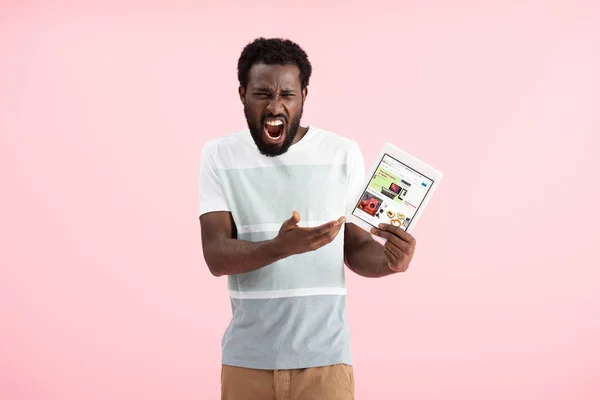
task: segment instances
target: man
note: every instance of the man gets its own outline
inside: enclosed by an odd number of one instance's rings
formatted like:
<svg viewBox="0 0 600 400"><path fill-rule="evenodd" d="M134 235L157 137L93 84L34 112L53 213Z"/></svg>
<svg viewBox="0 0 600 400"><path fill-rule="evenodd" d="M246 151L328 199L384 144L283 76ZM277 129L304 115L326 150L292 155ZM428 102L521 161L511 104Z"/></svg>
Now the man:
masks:
<svg viewBox="0 0 600 400"><path fill-rule="evenodd" d="M350 335L345 315L345 298L344 263L357 274L368 277L378 277L407 270L415 249L414 237L388 224L370 232L386 240L384 246L374 240L370 233L345 221L344 216L361 189L365 176L363 156L356 142L314 126L301 126L300 122L312 68L305 52L290 40L260 38L244 47L238 62L239 93L249 129L207 142L202 151L199 187L200 218L204 259L214 276L227 276L233 315L222 341L222 364L221 391L223 400L299 400L310 399L345 400L354 398L354 380L350 348Z"/></svg>

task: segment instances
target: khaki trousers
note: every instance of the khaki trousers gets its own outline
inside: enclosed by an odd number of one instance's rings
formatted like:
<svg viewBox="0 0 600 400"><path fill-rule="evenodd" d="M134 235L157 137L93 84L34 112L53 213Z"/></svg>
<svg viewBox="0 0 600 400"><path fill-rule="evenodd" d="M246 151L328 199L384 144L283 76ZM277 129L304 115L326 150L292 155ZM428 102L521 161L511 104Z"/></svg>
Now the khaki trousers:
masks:
<svg viewBox="0 0 600 400"><path fill-rule="evenodd" d="M344 364L336 364L329 366L288 370L266 370L252 369L223 365L221 377L221 400L354 400L354 378L352 366Z"/></svg>

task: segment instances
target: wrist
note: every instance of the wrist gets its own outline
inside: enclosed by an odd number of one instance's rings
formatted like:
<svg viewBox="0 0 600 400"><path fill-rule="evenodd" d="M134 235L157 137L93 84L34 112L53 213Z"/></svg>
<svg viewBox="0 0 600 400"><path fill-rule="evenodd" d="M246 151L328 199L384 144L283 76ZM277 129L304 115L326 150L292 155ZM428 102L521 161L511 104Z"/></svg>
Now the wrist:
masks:
<svg viewBox="0 0 600 400"><path fill-rule="evenodd" d="M269 254L271 254L275 261L285 258L291 255L291 254L278 234L277 236L272 239L268 241L268 248Z"/></svg>

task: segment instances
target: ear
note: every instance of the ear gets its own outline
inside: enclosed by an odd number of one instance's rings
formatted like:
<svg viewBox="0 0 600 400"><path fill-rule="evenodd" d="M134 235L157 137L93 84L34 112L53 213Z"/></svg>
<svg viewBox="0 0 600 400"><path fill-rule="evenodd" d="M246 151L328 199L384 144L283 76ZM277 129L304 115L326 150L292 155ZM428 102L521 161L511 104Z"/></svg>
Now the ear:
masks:
<svg viewBox="0 0 600 400"><path fill-rule="evenodd" d="M246 91L244 87L240 86L239 87L238 91L239 93L240 99L243 105L245 105L245 93Z"/></svg>
<svg viewBox="0 0 600 400"><path fill-rule="evenodd" d="M308 93L308 89L307 87L302 90L302 102L304 105L304 102L306 99Z"/></svg>

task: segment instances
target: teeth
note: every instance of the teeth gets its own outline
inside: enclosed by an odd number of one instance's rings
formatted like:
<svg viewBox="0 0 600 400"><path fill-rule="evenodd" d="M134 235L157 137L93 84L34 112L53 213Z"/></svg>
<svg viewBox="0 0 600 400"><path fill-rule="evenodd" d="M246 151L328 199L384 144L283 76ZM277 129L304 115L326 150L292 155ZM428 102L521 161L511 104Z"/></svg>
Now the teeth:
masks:
<svg viewBox="0 0 600 400"><path fill-rule="evenodd" d="M272 121L267 121L266 124L269 125L274 126L278 126L283 124L283 122L279 120L270 120Z"/></svg>

